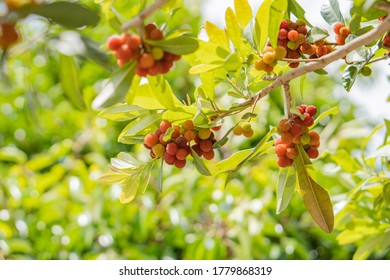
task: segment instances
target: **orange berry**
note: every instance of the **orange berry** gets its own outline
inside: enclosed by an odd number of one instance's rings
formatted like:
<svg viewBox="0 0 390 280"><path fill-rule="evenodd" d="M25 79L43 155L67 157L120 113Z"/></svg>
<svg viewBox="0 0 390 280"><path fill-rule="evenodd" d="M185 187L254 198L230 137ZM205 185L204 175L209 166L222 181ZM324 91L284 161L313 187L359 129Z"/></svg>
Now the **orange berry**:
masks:
<svg viewBox="0 0 390 280"><path fill-rule="evenodd" d="M145 28L145 32L147 37L150 37L151 32L156 29L157 29L157 26L155 24L151 23L150 23L146 25Z"/></svg>
<svg viewBox="0 0 390 280"><path fill-rule="evenodd" d="M200 142L199 145L200 149L204 152L210 152L208 151L212 150L212 144L211 140L204 140Z"/></svg>
<svg viewBox="0 0 390 280"><path fill-rule="evenodd" d="M336 23L335 23L333 27L333 32L334 30L335 34L340 34L340 29L345 26L343 25L345 24L338 22Z"/></svg>
<svg viewBox="0 0 390 280"><path fill-rule="evenodd" d="M297 41L299 36L299 35L298 31L294 30L290 30L288 33L288 34L287 38L291 41Z"/></svg>
<svg viewBox="0 0 390 280"><path fill-rule="evenodd" d="M172 142L172 143L167 144L166 148L166 152L171 155L175 155L177 152L179 148L178 147L176 143Z"/></svg>
<svg viewBox="0 0 390 280"><path fill-rule="evenodd" d="M288 31L285 29L280 29L279 31L278 38L282 40L283 40L287 39Z"/></svg>
<svg viewBox="0 0 390 280"><path fill-rule="evenodd" d="M150 39L155 40L159 40L163 39L164 36L162 31L158 29L154 29L154 30L150 32L149 37Z"/></svg>
<svg viewBox="0 0 390 280"><path fill-rule="evenodd" d="M161 73L162 73L163 67L161 63L161 62L158 61L154 61L154 63L148 70L148 74L152 75L150 76L155 76Z"/></svg>
<svg viewBox="0 0 390 280"><path fill-rule="evenodd" d="M291 148L287 148L286 153L286 157L288 157L290 159L295 159L297 155L297 152L295 148L293 147L289 147Z"/></svg>
<svg viewBox="0 0 390 280"><path fill-rule="evenodd" d="M282 133L285 132L289 131L291 128L291 126L288 119L283 119L279 121L278 128L278 132Z"/></svg>
<svg viewBox="0 0 390 280"><path fill-rule="evenodd" d="M293 161L285 156L281 156L280 158L279 156L278 162L277 162L280 167L285 167L289 166L293 164Z"/></svg>
<svg viewBox="0 0 390 280"><path fill-rule="evenodd" d="M309 147L306 151L306 152L309 157L310 158L314 159L318 157L319 155L318 149L314 147Z"/></svg>
<svg viewBox="0 0 390 280"><path fill-rule="evenodd" d="M187 130L184 134L185 139L189 142L194 140L196 136L196 133L192 130Z"/></svg>
<svg viewBox="0 0 390 280"><path fill-rule="evenodd" d="M310 105L305 108L305 112L311 115L312 116L316 115L317 113L317 108L315 106L311 105Z"/></svg>
<svg viewBox="0 0 390 280"><path fill-rule="evenodd" d="M131 59L132 53L131 49L127 45L123 44L125 45L121 45L115 52L115 57L123 62L127 62Z"/></svg>
<svg viewBox="0 0 390 280"><path fill-rule="evenodd" d="M183 127L185 130L194 130L195 127L193 122L192 120L188 120L184 122Z"/></svg>
<svg viewBox="0 0 390 280"><path fill-rule="evenodd" d="M320 136L317 132L313 131L311 131L309 132L310 140L309 144L312 146L317 144L320 140Z"/></svg>
<svg viewBox="0 0 390 280"><path fill-rule="evenodd" d="M178 160L185 160L189 153L188 153L187 149L184 148L180 148L176 153L176 155L175 155Z"/></svg>
<svg viewBox="0 0 390 280"><path fill-rule="evenodd" d="M135 34L132 35L131 34L127 40L127 43L132 50L135 50L140 48L142 43L141 40L140 36Z"/></svg>
<svg viewBox="0 0 390 280"><path fill-rule="evenodd" d="M167 120L163 120L160 124L159 128L162 134L164 134L168 129L169 128L172 126L170 122Z"/></svg>
<svg viewBox="0 0 390 280"><path fill-rule="evenodd" d="M112 50L113 51L114 51L120 48L122 44L122 41L120 37L115 35L115 36L110 37L107 41L107 45L108 49Z"/></svg>
<svg viewBox="0 0 390 280"><path fill-rule="evenodd" d="M244 131L243 133L244 137L249 138L250 138L254 135L254 131L251 129L248 131Z"/></svg>
<svg viewBox="0 0 390 280"><path fill-rule="evenodd" d="M271 51L273 52L266 52L263 56L263 62L267 64L272 64L274 62L275 58L276 54L275 56L275 51Z"/></svg>
<svg viewBox="0 0 390 280"><path fill-rule="evenodd" d="M350 30L350 28L348 27L342 27L341 29L340 27L339 33L341 36L346 37L351 33Z"/></svg>
<svg viewBox="0 0 390 280"><path fill-rule="evenodd" d="M203 157L207 160L212 160L214 158L215 154L214 150L210 150L209 152L205 152L203 153Z"/></svg>
<svg viewBox="0 0 390 280"><path fill-rule="evenodd" d="M147 53L145 53L140 57L139 61L139 65L140 67L145 69L151 67L154 63L154 59L152 55Z"/></svg>
<svg viewBox="0 0 390 280"><path fill-rule="evenodd" d="M275 147L275 154L278 156L284 156L286 154L287 150L287 146L284 144L280 144L276 146Z"/></svg>
<svg viewBox="0 0 390 280"><path fill-rule="evenodd" d="M186 164L186 160L182 160L176 159L174 163L175 167L180 168L178 169L184 168Z"/></svg>
<svg viewBox="0 0 390 280"><path fill-rule="evenodd" d="M293 137L291 133L289 132L283 132L281 135L282 142L286 145L288 146L292 144L292 141Z"/></svg>

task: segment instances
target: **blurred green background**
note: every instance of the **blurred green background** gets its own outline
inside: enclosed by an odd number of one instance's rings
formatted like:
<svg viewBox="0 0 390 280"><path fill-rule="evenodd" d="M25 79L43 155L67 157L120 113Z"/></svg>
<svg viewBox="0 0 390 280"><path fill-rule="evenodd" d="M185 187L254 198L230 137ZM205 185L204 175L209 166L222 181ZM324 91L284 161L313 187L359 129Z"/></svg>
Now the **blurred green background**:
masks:
<svg viewBox="0 0 390 280"><path fill-rule="evenodd" d="M350 259L354 257L376 259L390 259L389 245L390 213L390 183L387 159L380 156L362 158L362 151L372 155L386 141L388 132L380 119L357 118L355 107L341 89L338 69L333 69L334 74L329 76L309 75L306 80L302 102L298 81L292 86L299 103L314 104L322 112L334 106L339 106L339 114L324 119L316 129L322 135L321 156L314 163L312 175L330 194L335 205L336 225L334 232L326 234L315 225L306 211L299 194L295 193L289 206L280 214L276 215L276 184L279 171L275 155L269 154L241 169L239 176L224 190L224 175L212 178L199 175L191 163L183 170L165 168L163 193L157 193L155 181L157 173L152 174L151 184L144 196L138 196L131 204L121 204L118 200L120 185L101 185L97 179L108 170L109 159L121 151L130 152L137 158L147 159L147 152L141 145L131 146L117 143L117 136L126 124L113 122L97 117L98 113L89 107L96 94L98 86L111 72L115 64L111 56L107 57L101 53L93 60L86 56L78 56L84 99L88 107L87 111L78 111L66 99L58 77L60 43L69 31L37 17L28 17L17 24L24 40L12 49L3 71L8 74L9 82L3 77L0 88L0 259ZM254 125L255 135L251 140L232 139L218 155L217 160L227 157L235 151L253 146L266 132L269 125L276 125L283 114L283 102L279 94L271 94L257 109L259 116ZM184 27L196 35L203 24L198 1L186 1L185 5L168 22L169 28ZM193 92L198 77L186 75L189 65L182 59L166 77L179 98L184 99L186 94ZM83 35L95 41L98 50L106 53L105 40L114 33L103 15L99 25L78 31ZM127 19L137 11L139 1L117 1L115 8ZM149 20L161 25L167 20L168 14L162 11ZM373 83L383 72L374 67L372 78L360 77L365 84ZM80 1L98 11L100 7L93 1ZM367 137L377 125L382 125L372 137Z"/></svg>

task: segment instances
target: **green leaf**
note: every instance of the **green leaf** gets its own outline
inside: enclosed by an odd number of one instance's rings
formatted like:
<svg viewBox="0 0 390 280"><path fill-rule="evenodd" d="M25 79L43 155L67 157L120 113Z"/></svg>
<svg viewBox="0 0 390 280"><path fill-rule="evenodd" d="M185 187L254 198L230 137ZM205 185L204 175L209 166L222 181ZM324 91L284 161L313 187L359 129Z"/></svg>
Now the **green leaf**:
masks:
<svg viewBox="0 0 390 280"><path fill-rule="evenodd" d="M83 56L99 64L108 69L110 69L110 60L108 54L100 50L100 45L96 42L86 36L81 36L81 40L82 40L85 46L85 52Z"/></svg>
<svg viewBox="0 0 390 280"><path fill-rule="evenodd" d="M98 180L102 183L110 184L117 183L121 183L125 181L125 180L129 178L129 174L121 173L109 173L102 175Z"/></svg>
<svg viewBox="0 0 390 280"><path fill-rule="evenodd" d="M318 69L313 72L319 75L327 75L328 73L326 70L322 69Z"/></svg>
<svg viewBox="0 0 390 280"><path fill-rule="evenodd" d="M218 162L215 167L212 173L214 175L216 175L220 173L230 171L236 169L236 168L240 162L241 163L253 150L254 149L245 149L247 150L242 150L235 153L228 158Z"/></svg>
<svg viewBox="0 0 390 280"><path fill-rule="evenodd" d="M365 48L366 47L361 47L357 49L356 49L346 55L346 60L348 64L359 62L365 62L367 59L367 54L368 54ZM351 34L347 37L346 42L347 43L358 37L359 36L353 35L355 34Z"/></svg>
<svg viewBox="0 0 390 280"><path fill-rule="evenodd" d="M273 0L264 0L261 5L256 14L256 20L258 27L260 30L260 38L259 42L258 49L261 50L263 49L269 36L268 32L269 30L270 15L270 11Z"/></svg>
<svg viewBox="0 0 390 280"><path fill-rule="evenodd" d="M306 19L305 15L305 11L296 0L288 0L288 10L295 16L299 19L301 19L305 20L306 24L310 27L312 27L312 26L308 20Z"/></svg>
<svg viewBox="0 0 390 280"><path fill-rule="evenodd" d="M111 106L115 104L124 99L130 87L135 72L136 62L131 62L126 66L118 68L111 76L109 80L105 81L99 94L92 102L92 107L96 110L100 110Z"/></svg>
<svg viewBox="0 0 390 280"><path fill-rule="evenodd" d="M355 158L350 155L350 153L345 150L339 150L333 155L331 155L331 159L338 165L346 172L353 173L357 171L362 170L362 166L357 162Z"/></svg>
<svg viewBox="0 0 390 280"><path fill-rule="evenodd" d="M139 177L139 189L141 190L141 194L144 194L146 190L150 180L151 174L152 169L154 165L154 161L152 161L146 165L143 170Z"/></svg>
<svg viewBox="0 0 390 280"><path fill-rule="evenodd" d="M31 13L42 16L51 20L58 24L71 28L77 28L94 25L98 23L99 19L98 14L94 11L84 6L74 3L62 1L37 5L33 6L33 5L26 6L18 10L17 13L26 16Z"/></svg>
<svg viewBox="0 0 390 280"><path fill-rule="evenodd" d="M384 120L385 124L387 133L387 136L390 136L390 121L386 119Z"/></svg>
<svg viewBox="0 0 390 280"><path fill-rule="evenodd" d="M230 39L237 50L241 50L241 31L238 22L237 18L233 10L229 7L226 11L225 16L227 32Z"/></svg>
<svg viewBox="0 0 390 280"><path fill-rule="evenodd" d="M301 76L300 83L300 88L301 98L303 98L304 92L304 85L306 78L307 75L305 74Z"/></svg>
<svg viewBox="0 0 390 280"><path fill-rule="evenodd" d="M281 168L279 174L277 186L277 208L276 210L277 214L281 213L288 205L291 199L297 184L297 179L295 169L291 166L287 168Z"/></svg>
<svg viewBox="0 0 390 280"><path fill-rule="evenodd" d="M250 6L247 0L235 0L234 3L234 7L237 17L239 23L242 29L244 29L252 19L253 16L251 7Z"/></svg>
<svg viewBox="0 0 390 280"><path fill-rule="evenodd" d="M195 166L198 172L203 175L207 176L211 176L211 174L207 167L202 160L195 151L191 148L191 154L194 159Z"/></svg>
<svg viewBox="0 0 390 280"><path fill-rule="evenodd" d="M141 114L140 112L147 112L149 111L144 109L138 106L125 104L118 104L103 110L103 111L100 112L98 116L109 120L116 121L128 121L133 119Z"/></svg>
<svg viewBox="0 0 390 280"><path fill-rule="evenodd" d="M146 42L152 46L156 46L161 48L165 51L176 55L180 55L189 54L194 52L198 49L199 45L197 40L195 38L187 36L181 36L175 38L164 40L146 40Z"/></svg>
<svg viewBox="0 0 390 280"><path fill-rule="evenodd" d="M18 163L22 163L26 162L28 157L27 156L24 152L16 147L3 147L1 148L0 149L0 161L6 161Z"/></svg>
<svg viewBox="0 0 390 280"><path fill-rule="evenodd" d="M363 242L358 248L355 253L353 257L353 260L362 260L367 259L374 250L383 250L387 249L390 245L390 232L382 232L384 233L377 234L370 237Z"/></svg>
<svg viewBox="0 0 390 280"><path fill-rule="evenodd" d="M312 27L314 28L310 29L307 35L306 41L309 43L313 43L320 40L327 38L329 35L330 34L326 31L318 27Z"/></svg>
<svg viewBox="0 0 390 280"><path fill-rule="evenodd" d="M221 29L220 29L214 24L208 21L206 21L205 28L208 36L211 42L223 48L228 50L229 48L229 41L225 30Z"/></svg>
<svg viewBox="0 0 390 280"><path fill-rule="evenodd" d="M74 107L80 110L85 110L86 106L83 100L82 94L80 86L80 82L79 78L80 76L78 68L75 61L74 57L68 56L59 53L60 57L60 66L59 73L61 84L67 97Z"/></svg>
<svg viewBox="0 0 390 280"><path fill-rule="evenodd" d="M294 162L295 167L297 172L298 180L300 188L300 193L304 201L305 207L309 212L313 219L325 232L329 233L333 230L334 222L334 217L332 204L328 193L310 177L307 171L304 161L304 154L305 152L302 147L298 144L297 156Z"/></svg>
<svg viewBox="0 0 390 280"><path fill-rule="evenodd" d="M122 131L119 136L118 139L119 143L121 141L122 137L134 135L138 134L148 128L155 123L156 123L161 120L163 113L154 113L150 115L142 116L138 121L129 123Z"/></svg>
<svg viewBox="0 0 390 280"><path fill-rule="evenodd" d="M127 179L123 184L119 199L121 203L128 203L132 201L135 197L137 193L138 187L138 177L137 175L133 175L133 176Z"/></svg>
<svg viewBox="0 0 390 280"><path fill-rule="evenodd" d="M350 22L349 27L351 31L352 34L354 34L360 29L361 23L361 15L358 13L355 14L354 13Z"/></svg>
<svg viewBox="0 0 390 280"><path fill-rule="evenodd" d="M189 74L193 74L191 75L205 73L216 70L217 69L222 67L224 63L223 61L216 61L215 63L207 64L199 64L194 66L189 70Z"/></svg>
<svg viewBox="0 0 390 280"><path fill-rule="evenodd" d="M241 69L242 63L242 62L238 54L234 53L233 53L226 57L224 64L224 68L228 71L236 71L240 69Z"/></svg>
<svg viewBox="0 0 390 280"><path fill-rule="evenodd" d="M202 84L201 88L205 96L205 99L212 101L214 101L215 97L215 72L207 72L209 73L204 73L200 74L200 79L202 83Z"/></svg>
<svg viewBox="0 0 390 280"><path fill-rule="evenodd" d="M280 24L282 20L283 19L287 9L288 1L286 0L274 0L270 8L269 25L268 32L271 45L275 48L277 47L277 43L278 39Z"/></svg>
<svg viewBox="0 0 390 280"><path fill-rule="evenodd" d="M320 12L322 16L329 25L331 25L337 22L339 22L345 24L345 22L340 10L338 0L329 0L329 4L326 4L322 5L321 10Z"/></svg>
<svg viewBox="0 0 390 280"><path fill-rule="evenodd" d="M315 120L312 126L310 127L315 127L321 120L330 115L334 115L338 113L338 107L336 106L334 107L333 107L329 109L324 112L321 113Z"/></svg>

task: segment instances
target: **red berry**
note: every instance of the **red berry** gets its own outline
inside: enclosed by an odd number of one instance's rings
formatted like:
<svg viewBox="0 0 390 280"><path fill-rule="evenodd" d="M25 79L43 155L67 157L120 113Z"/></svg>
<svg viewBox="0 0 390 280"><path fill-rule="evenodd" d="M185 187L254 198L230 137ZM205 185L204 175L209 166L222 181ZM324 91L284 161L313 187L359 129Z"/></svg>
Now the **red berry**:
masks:
<svg viewBox="0 0 390 280"><path fill-rule="evenodd" d="M170 154L167 152L166 154L165 152L164 158L165 162L170 165L173 165L176 159L175 155Z"/></svg>
<svg viewBox="0 0 390 280"><path fill-rule="evenodd" d="M204 140L200 142L199 145L200 149L204 152L208 152L212 150L212 142L209 140Z"/></svg>
<svg viewBox="0 0 390 280"><path fill-rule="evenodd" d="M163 39L164 36L162 31L158 29L154 29L154 30L150 32L149 37L150 39L155 40L159 40Z"/></svg>
<svg viewBox="0 0 390 280"><path fill-rule="evenodd" d="M320 136L317 132L313 131L311 131L309 132L310 140L310 146L314 146L318 144L320 140Z"/></svg>
<svg viewBox="0 0 390 280"><path fill-rule="evenodd" d="M278 131L281 133L289 131L291 128L291 126L288 119L284 119L280 120L280 121L278 125Z"/></svg>
<svg viewBox="0 0 390 280"><path fill-rule="evenodd" d="M297 155L297 152L295 148L291 147L292 148L287 148L286 154L286 158L287 157L290 159L295 159Z"/></svg>
<svg viewBox="0 0 390 280"><path fill-rule="evenodd" d="M282 142L286 145L288 146L292 144L292 141L293 137L291 133L289 132L283 132L281 135Z"/></svg>
<svg viewBox="0 0 390 280"><path fill-rule="evenodd" d="M154 63L148 70L148 74L152 75L150 76L155 76L161 73L162 73L163 69L162 63L158 61L154 61Z"/></svg>
<svg viewBox="0 0 390 280"><path fill-rule="evenodd" d="M166 147L166 152L171 155L175 155L178 150L178 145L177 147L176 143L172 142L173 143L168 143Z"/></svg>
<svg viewBox="0 0 390 280"><path fill-rule="evenodd" d="M276 146L284 143L282 142L281 138L277 138L274 142L275 147Z"/></svg>
<svg viewBox="0 0 390 280"><path fill-rule="evenodd" d="M151 148L157 144L158 142L158 137L154 134L149 134L145 136L144 140L144 144Z"/></svg>
<svg viewBox="0 0 390 280"><path fill-rule="evenodd" d="M287 29L289 25L288 21L286 20L282 20L281 24L280 25L280 29Z"/></svg>
<svg viewBox="0 0 390 280"><path fill-rule="evenodd" d="M299 35L298 31L294 30L290 30L288 33L288 36L287 36L290 41L297 41L297 40L299 36Z"/></svg>
<svg viewBox="0 0 390 280"><path fill-rule="evenodd" d="M146 69L140 68L138 65L135 71L136 74L141 77L145 77L148 73L148 70Z"/></svg>
<svg viewBox="0 0 390 280"><path fill-rule="evenodd" d="M178 137L175 141L175 142L179 148L186 148L187 146L187 140L182 136Z"/></svg>
<svg viewBox="0 0 390 280"><path fill-rule="evenodd" d="M130 59L132 55L132 51L131 50L128 46L129 45L121 45L115 52L115 57L119 60L123 61L124 62L128 62Z"/></svg>
<svg viewBox="0 0 390 280"><path fill-rule="evenodd" d="M186 160L182 160L176 159L174 163L175 167L176 167L180 169L184 167L185 167L186 163Z"/></svg>
<svg viewBox="0 0 390 280"><path fill-rule="evenodd" d="M210 150L209 152L204 152L203 155L206 160L212 160L214 158L215 154L214 150Z"/></svg>
<svg viewBox="0 0 390 280"><path fill-rule="evenodd" d="M311 114L309 115L313 116L317 114L317 108L315 107L316 106L311 105L307 106L306 110L305 108L306 113Z"/></svg>
<svg viewBox="0 0 390 280"><path fill-rule="evenodd" d="M306 152L309 157L310 158L314 159L318 157L319 155L318 149L314 147L309 147L306 151Z"/></svg>
<svg viewBox="0 0 390 280"><path fill-rule="evenodd" d="M197 154L197 155L201 157L203 155L203 151L201 150L199 145L197 144L196 144L192 146L192 148Z"/></svg>
<svg viewBox="0 0 390 280"><path fill-rule="evenodd" d="M160 124L159 130L160 128L161 133L165 133L168 129L169 128L171 127L171 123L167 120L163 120Z"/></svg>
<svg viewBox="0 0 390 280"><path fill-rule="evenodd" d="M287 39L288 31L285 29L281 29L279 30L278 39L283 40Z"/></svg>
<svg viewBox="0 0 390 280"><path fill-rule="evenodd" d="M120 48L122 44L122 41L120 37L118 36L113 36L108 39L107 44L108 49L115 51L116 50Z"/></svg>
<svg viewBox="0 0 390 280"><path fill-rule="evenodd" d="M194 140L196 136L196 133L192 130L187 130L184 134L185 139L189 142Z"/></svg>
<svg viewBox="0 0 390 280"><path fill-rule="evenodd" d="M189 153L188 153L187 149L183 148L180 148L176 153L176 155L175 155L177 159L181 160L185 160Z"/></svg>
<svg viewBox="0 0 390 280"><path fill-rule="evenodd" d="M298 106L298 110L299 110L301 114L304 114L306 110L307 106L308 105L302 105L304 104Z"/></svg>
<svg viewBox="0 0 390 280"><path fill-rule="evenodd" d="M192 120L188 120L184 122L183 127L185 130L194 130L195 127L193 122Z"/></svg>
<svg viewBox="0 0 390 280"><path fill-rule="evenodd" d="M337 23L335 23L333 27L333 32L334 30L335 34L339 35L340 34L340 30L343 26L344 28L344 24L339 22Z"/></svg>
<svg viewBox="0 0 390 280"><path fill-rule="evenodd" d="M300 135L301 135L302 131L302 126L298 124L293 124L293 126L291 128L290 133L291 133L293 137Z"/></svg>
<svg viewBox="0 0 390 280"><path fill-rule="evenodd" d="M285 156L281 156L280 158L279 156L278 162L277 162L280 167L286 167L292 165L293 161Z"/></svg>
<svg viewBox="0 0 390 280"><path fill-rule="evenodd" d="M127 43L132 50L136 50L140 48L142 43L141 39L139 35L133 34L132 36L131 34L127 40Z"/></svg>
<svg viewBox="0 0 390 280"><path fill-rule="evenodd" d="M304 119L302 121L303 125L308 126L306 127L311 127L309 126L313 125L314 121L313 117L309 114L307 113L302 114L304 115Z"/></svg>
<svg viewBox="0 0 390 280"><path fill-rule="evenodd" d="M284 144L280 144L276 146L275 147L275 154L278 156L283 156L285 155L287 150L287 146Z"/></svg>

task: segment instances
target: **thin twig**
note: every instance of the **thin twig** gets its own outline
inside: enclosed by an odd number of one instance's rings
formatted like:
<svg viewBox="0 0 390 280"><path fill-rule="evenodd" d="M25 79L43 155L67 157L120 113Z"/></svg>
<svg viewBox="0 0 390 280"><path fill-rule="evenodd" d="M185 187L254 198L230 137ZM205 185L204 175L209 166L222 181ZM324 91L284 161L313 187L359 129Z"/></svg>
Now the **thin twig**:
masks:
<svg viewBox="0 0 390 280"><path fill-rule="evenodd" d="M276 75L272 75L274 76L263 76L262 80L263 79L265 81L274 81L279 77Z"/></svg>
<svg viewBox="0 0 390 280"><path fill-rule="evenodd" d="M283 85L284 90L285 100L286 113L289 118L291 117L291 107L292 99L290 90L290 86L289 83L287 83Z"/></svg>
<svg viewBox="0 0 390 280"><path fill-rule="evenodd" d="M390 29L390 17L387 17L385 20L373 29L342 46L337 50L318 59L318 61L306 64L290 71L280 76L272 83L266 87L261 90L249 99L244 102L239 104L238 106L246 107L250 106L262 98L266 96L274 90L279 87L287 83L293 79L322 68L335 61L342 58L351 52L380 38ZM390 13L390 4L381 3L376 6L381 9L386 11Z"/></svg>
<svg viewBox="0 0 390 280"><path fill-rule="evenodd" d="M133 27L139 27L144 24L144 20L156 10L160 8L170 1L171 0L158 0L153 4L149 6L146 8L135 17L122 25L122 30L125 31Z"/></svg>
<svg viewBox="0 0 390 280"><path fill-rule="evenodd" d="M371 64L379 61L385 60L390 58L390 52L387 53L383 56L369 61L367 64Z"/></svg>

